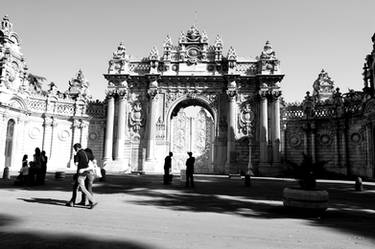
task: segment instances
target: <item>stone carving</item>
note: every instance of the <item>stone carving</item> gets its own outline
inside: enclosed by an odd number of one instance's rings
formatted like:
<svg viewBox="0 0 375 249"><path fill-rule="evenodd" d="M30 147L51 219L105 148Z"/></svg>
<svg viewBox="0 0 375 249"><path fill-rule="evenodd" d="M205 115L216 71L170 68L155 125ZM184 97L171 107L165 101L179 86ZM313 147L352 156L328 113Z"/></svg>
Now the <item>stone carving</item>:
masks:
<svg viewBox="0 0 375 249"><path fill-rule="evenodd" d="M88 137L89 137L90 140L96 140L98 138L98 134L95 132L90 132Z"/></svg>
<svg viewBox="0 0 375 249"><path fill-rule="evenodd" d="M165 41L163 46L164 48L163 60L166 61L170 61L171 59L172 42L172 41L169 35L167 35L167 37Z"/></svg>
<svg viewBox="0 0 375 249"><path fill-rule="evenodd" d="M297 133L292 133L289 137L288 143L291 147L296 148L300 147L302 143L303 140L301 134Z"/></svg>
<svg viewBox="0 0 375 249"><path fill-rule="evenodd" d="M142 112L142 107L141 102L137 101L133 104L131 113L129 117L129 124L135 133L139 133L140 129L144 126L144 120Z"/></svg>
<svg viewBox="0 0 375 249"><path fill-rule="evenodd" d="M331 98L333 94L334 90L334 81L329 77L327 71L326 73L324 69L323 68L315 81L314 80L313 87L313 95L314 101L318 102L321 101L325 101Z"/></svg>
<svg viewBox="0 0 375 249"><path fill-rule="evenodd" d="M358 144L362 141L362 137L360 133L358 132L353 133L350 137L352 142Z"/></svg>
<svg viewBox="0 0 375 249"><path fill-rule="evenodd" d="M329 134L321 134L319 137L319 141L320 145L324 145L327 146L331 144L332 142L332 136Z"/></svg>
<svg viewBox="0 0 375 249"><path fill-rule="evenodd" d="M238 120L239 133L240 132L244 135L249 136L252 134L253 130L252 130L254 118L254 113L252 110L250 103L246 103L242 105L239 115Z"/></svg>
<svg viewBox="0 0 375 249"><path fill-rule="evenodd" d="M31 139L35 139L41 135L41 129L39 127L33 126L35 127L31 127L29 130L29 136Z"/></svg>
<svg viewBox="0 0 375 249"><path fill-rule="evenodd" d="M70 132L68 130L64 129L65 130L60 130L58 133L58 137L60 141L67 141L68 139L69 137L70 139Z"/></svg>
<svg viewBox="0 0 375 249"><path fill-rule="evenodd" d="M90 99L91 97L89 94L88 90L89 84L84 75L81 68L73 79L69 81L69 87L67 92L65 93L70 96L74 99L81 97L82 97L85 99Z"/></svg>
<svg viewBox="0 0 375 249"><path fill-rule="evenodd" d="M126 49L123 42L120 42L119 47L118 45L117 52L116 50L113 54L113 59L126 59Z"/></svg>

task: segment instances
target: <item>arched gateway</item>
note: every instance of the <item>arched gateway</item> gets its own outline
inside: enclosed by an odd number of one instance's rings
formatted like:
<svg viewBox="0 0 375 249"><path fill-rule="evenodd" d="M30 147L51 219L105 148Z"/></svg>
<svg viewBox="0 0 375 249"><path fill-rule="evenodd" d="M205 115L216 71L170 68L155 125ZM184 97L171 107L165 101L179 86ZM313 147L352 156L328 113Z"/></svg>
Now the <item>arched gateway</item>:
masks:
<svg viewBox="0 0 375 249"><path fill-rule="evenodd" d="M140 60L131 60L122 42L109 62L108 73L104 75L108 81L107 94L107 114L104 150L104 162L109 170L128 171L162 172L164 159L170 150L174 153L172 167L175 172L185 167L184 163L187 157L186 152L192 151L197 159L196 168L199 173L238 173L252 170L261 173L277 172L280 158L280 107L279 103L280 89L279 84L283 77L279 69L279 63L268 41L260 56L255 59L240 59L231 46L226 56L223 53L223 42L218 35L213 45L209 45L206 33L193 26L186 33L182 33L176 46L168 36L163 46L163 53L159 55L158 50L153 48L148 57Z"/></svg>

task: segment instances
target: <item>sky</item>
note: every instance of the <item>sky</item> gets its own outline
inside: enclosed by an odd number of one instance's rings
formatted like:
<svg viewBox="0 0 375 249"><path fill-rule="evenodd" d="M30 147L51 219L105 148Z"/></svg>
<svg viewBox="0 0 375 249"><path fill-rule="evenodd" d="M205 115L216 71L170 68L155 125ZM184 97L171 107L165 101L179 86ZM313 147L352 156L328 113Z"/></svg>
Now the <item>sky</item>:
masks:
<svg viewBox="0 0 375 249"><path fill-rule="evenodd" d="M210 44L214 43L217 33L223 38L225 56L230 46L234 47L239 57L254 58L260 54L266 41L270 41L281 63L280 68L286 76L281 84L284 98L287 102L302 101L306 91L311 91L313 83L322 69L326 70L336 85L343 93L350 89L359 90L363 89L362 70L365 56L372 51L371 37L375 31L375 0L269 0L265 1L241 0L161 0L155 1L137 0L65 0L61 1L49 0L0 0L0 16L8 15L13 25L14 30L20 37L22 50L31 73L46 77L48 82L54 81L62 92L68 88L68 82L81 68L90 84L90 90L94 99L104 99L107 82L102 75L107 72L108 62L120 41L124 42L127 52L134 58L146 57L154 45L161 52L163 43L167 35L171 36L173 44L177 44L181 31L185 32L194 24L207 32Z"/></svg>

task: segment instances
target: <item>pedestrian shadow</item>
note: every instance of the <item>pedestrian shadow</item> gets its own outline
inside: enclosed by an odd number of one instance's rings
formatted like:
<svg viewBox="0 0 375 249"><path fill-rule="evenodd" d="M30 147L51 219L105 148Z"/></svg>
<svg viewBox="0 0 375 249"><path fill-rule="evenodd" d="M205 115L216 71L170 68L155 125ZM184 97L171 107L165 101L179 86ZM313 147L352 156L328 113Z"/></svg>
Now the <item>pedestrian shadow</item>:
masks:
<svg viewBox="0 0 375 249"><path fill-rule="evenodd" d="M34 203L38 203L52 205L65 206L67 202L66 200L62 200L49 198L28 198L30 199L22 198L18 198L16 199L21 200L27 202ZM88 207L82 206L75 206L73 207L82 208L86 208Z"/></svg>

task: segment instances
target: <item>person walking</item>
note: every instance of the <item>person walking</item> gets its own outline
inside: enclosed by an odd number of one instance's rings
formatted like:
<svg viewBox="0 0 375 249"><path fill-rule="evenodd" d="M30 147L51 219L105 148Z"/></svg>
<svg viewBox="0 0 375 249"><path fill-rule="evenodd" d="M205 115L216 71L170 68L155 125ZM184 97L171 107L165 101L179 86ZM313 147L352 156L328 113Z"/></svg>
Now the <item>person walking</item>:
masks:
<svg viewBox="0 0 375 249"><path fill-rule="evenodd" d="M163 184L165 184L166 185L171 183L170 173L172 160L173 154L172 152L169 152L169 155L165 157L164 169Z"/></svg>
<svg viewBox="0 0 375 249"><path fill-rule="evenodd" d="M85 186L86 188L90 193L92 196L93 194L92 188L95 177L93 170L88 170L87 172L87 176L85 180ZM88 160L93 162L95 159L95 158L91 149L89 148L84 149L85 154L86 153ZM81 205L85 206L86 204L86 194L83 192L82 191L81 200L78 204ZM92 204L89 200L89 204L91 205Z"/></svg>
<svg viewBox="0 0 375 249"><path fill-rule="evenodd" d="M74 206L77 194L78 189L79 187L84 194L85 192L85 194L88 199L90 203L89 209L90 208L91 209L95 207L98 203L95 200L92 194L86 189L85 185L85 181L89 172L92 169L89 169L89 159L85 151L82 149L81 144L77 143L73 145L73 147L76 152L76 154L74 158L74 162L78 165L77 166L76 180L73 186L73 191L71 201L67 202L66 206L72 207Z"/></svg>
<svg viewBox="0 0 375 249"><path fill-rule="evenodd" d="M189 157L186 162L186 187L189 187L189 182L192 188L193 186L194 188L194 178L193 180L194 168L195 158L191 155L193 154L192 152L188 152Z"/></svg>

